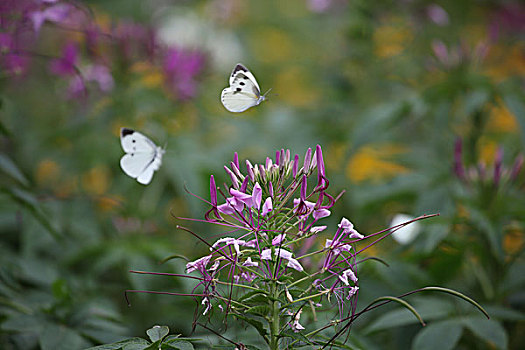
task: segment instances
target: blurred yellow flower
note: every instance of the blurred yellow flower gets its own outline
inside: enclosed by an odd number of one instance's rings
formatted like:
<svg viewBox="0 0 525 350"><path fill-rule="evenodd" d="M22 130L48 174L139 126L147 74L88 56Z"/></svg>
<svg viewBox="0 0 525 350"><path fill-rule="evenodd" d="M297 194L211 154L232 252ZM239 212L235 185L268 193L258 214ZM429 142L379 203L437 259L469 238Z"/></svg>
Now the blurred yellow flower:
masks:
<svg viewBox="0 0 525 350"><path fill-rule="evenodd" d="M404 50L408 43L408 42L412 40L412 34L408 27L402 23L395 25L386 25L380 26L374 31L373 38L375 51L375 55L381 58L388 58L396 55L400 53Z"/></svg>
<svg viewBox="0 0 525 350"><path fill-rule="evenodd" d="M501 100L497 105L491 107L490 112L490 117L486 126L488 130L498 132L508 132L515 133L519 130L518 125L516 118L506 107Z"/></svg>
<svg viewBox="0 0 525 350"><path fill-rule="evenodd" d="M524 242L524 232L517 227L513 227L505 233L503 241L503 248L506 254L512 255L517 253L523 248Z"/></svg>
<svg viewBox="0 0 525 350"><path fill-rule="evenodd" d="M105 193L108 189L110 182L110 173L107 167L100 165L92 168L82 176L82 186L86 192L92 195L101 195Z"/></svg>
<svg viewBox="0 0 525 350"><path fill-rule="evenodd" d="M366 181L379 182L393 177L397 175L409 172L408 168L404 166L388 160L388 158L406 152L405 148L399 145L387 144L379 146L364 146L353 155L346 166L346 176L356 183Z"/></svg>
<svg viewBox="0 0 525 350"><path fill-rule="evenodd" d="M114 195L104 195L106 196L97 197L96 202L98 209L105 212L112 211L116 208L120 206L124 199L120 196Z"/></svg>
<svg viewBox="0 0 525 350"><path fill-rule="evenodd" d="M283 70L277 77L274 90L276 91L280 91L279 95L279 99L288 104L298 107L306 107L315 104L319 97L319 93L312 83L309 75L307 71L299 68L300 67L293 67Z"/></svg>
<svg viewBox="0 0 525 350"><path fill-rule="evenodd" d="M36 169L36 173L35 175L36 181L38 185L45 185L56 184L60 173L60 168L58 164L54 161L49 159L45 159L40 161Z"/></svg>
<svg viewBox="0 0 525 350"><path fill-rule="evenodd" d="M499 82L513 76L525 76L525 43L520 43L510 47L501 45L497 45L491 46L486 62L486 68L485 73L497 82Z"/></svg>
<svg viewBox="0 0 525 350"><path fill-rule="evenodd" d="M482 138L480 141L480 149L479 160L485 164L487 165L489 164L493 164L498 147L498 145L493 141Z"/></svg>
<svg viewBox="0 0 525 350"><path fill-rule="evenodd" d="M293 45L293 41L288 34L281 30L270 27L266 27L256 31L253 35L255 37L250 41L255 56L265 63L277 63L287 61L295 51Z"/></svg>
<svg viewBox="0 0 525 350"><path fill-rule="evenodd" d="M132 67L132 71L139 74L140 78L139 83L143 85L148 88L157 88L161 86L164 82L164 77L159 68L154 66L148 62L143 61L135 63Z"/></svg>

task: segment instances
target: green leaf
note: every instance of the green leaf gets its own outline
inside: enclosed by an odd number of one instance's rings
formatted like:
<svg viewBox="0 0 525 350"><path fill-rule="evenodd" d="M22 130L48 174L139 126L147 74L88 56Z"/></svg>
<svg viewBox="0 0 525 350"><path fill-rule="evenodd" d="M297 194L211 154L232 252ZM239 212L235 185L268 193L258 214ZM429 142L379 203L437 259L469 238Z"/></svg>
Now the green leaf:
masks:
<svg viewBox="0 0 525 350"><path fill-rule="evenodd" d="M166 326L161 326L157 325L146 331L146 332L151 341L154 342L164 339L169 333L169 328Z"/></svg>
<svg viewBox="0 0 525 350"><path fill-rule="evenodd" d="M60 235L56 229L53 226L39 204L38 200L29 192L16 187L14 188L0 188L0 192L3 192L10 196L13 200L29 211L33 216L34 218L40 222L55 239L59 239Z"/></svg>
<svg viewBox="0 0 525 350"><path fill-rule="evenodd" d="M249 308L244 312L249 313L250 313L255 315L265 317L270 313L270 309L269 306L263 305L257 305L259 306L254 306Z"/></svg>
<svg viewBox="0 0 525 350"><path fill-rule="evenodd" d="M89 348L85 350L120 350L118 349L127 350L143 350L151 344L147 340L140 338L131 338L115 343L111 344L107 344Z"/></svg>
<svg viewBox="0 0 525 350"><path fill-rule="evenodd" d="M400 298L389 296L383 296L385 297L380 297L375 299L375 300L370 303L368 307L381 301L386 301L384 300L396 302L400 304L411 312L418 320L425 327L425 323L419 314L414 307L404 300Z"/></svg>
<svg viewBox="0 0 525 350"><path fill-rule="evenodd" d="M299 332L296 333L288 330L286 332L282 332L279 336L281 338L291 338L295 340L300 341L306 344L313 345L313 344L306 336Z"/></svg>
<svg viewBox="0 0 525 350"><path fill-rule="evenodd" d="M502 238L498 230L494 226L492 222L481 212L473 207L469 207L468 210L470 214L472 224L484 233L490 245L491 250L495 257L501 261L503 261L504 257L504 253L502 245Z"/></svg>
<svg viewBox="0 0 525 350"><path fill-rule="evenodd" d="M459 292L447 288L439 287L425 287L418 290L421 291L435 291L442 292L454 295L463 299L475 306L488 318L486 319L491 319L488 313L481 307L481 305L472 299Z"/></svg>
<svg viewBox="0 0 525 350"><path fill-rule="evenodd" d="M477 336L482 339L489 343L491 347L495 347L498 349L507 349L508 342L508 338L504 328L500 323L494 320L488 320L483 318L477 317L468 317L461 319L463 320L463 324Z"/></svg>
<svg viewBox="0 0 525 350"><path fill-rule="evenodd" d="M193 344L188 341L184 340L177 339L173 339L173 340L167 342L163 342L162 345L162 349L168 349L187 350L194 350L194 348Z"/></svg>
<svg viewBox="0 0 525 350"><path fill-rule="evenodd" d="M383 314L377 318L365 329L365 333L369 333L390 328L402 326L418 322L418 320L414 318L410 311L403 308L390 311ZM421 298L414 301L413 305L418 311L422 318L426 320L435 320L443 318L453 311L453 307L450 302L435 298Z"/></svg>
<svg viewBox="0 0 525 350"><path fill-rule="evenodd" d="M269 342L268 338L268 334L266 329L261 321L242 315L238 314L234 314L232 315L244 321L254 327L262 338L268 343Z"/></svg>
<svg viewBox="0 0 525 350"><path fill-rule="evenodd" d="M525 104L523 101L523 96L517 96L509 94L505 96L504 95L503 99L507 108L510 110L517 119L521 128L522 137L525 141Z"/></svg>
<svg viewBox="0 0 525 350"><path fill-rule="evenodd" d="M253 297L257 296L258 295L262 295L266 297L266 293L265 295L262 291L251 291L247 293L246 293L239 298L240 303L241 302L245 300L249 300Z"/></svg>
<svg viewBox="0 0 525 350"><path fill-rule="evenodd" d="M64 326L60 325L49 325L44 328L40 334L39 342L42 350L64 350L79 349L87 347L89 343L75 331Z"/></svg>
<svg viewBox="0 0 525 350"><path fill-rule="evenodd" d="M257 293L248 297L243 299L243 304L254 305L262 305L267 306L269 298L265 295L262 293Z"/></svg>
<svg viewBox="0 0 525 350"><path fill-rule="evenodd" d="M29 186L29 182L22 172L14 162L4 154L0 154L0 170L27 188Z"/></svg>
<svg viewBox="0 0 525 350"><path fill-rule="evenodd" d="M525 321L525 313L512 309L497 305L487 306L485 308L488 313L494 318L507 321Z"/></svg>
<svg viewBox="0 0 525 350"><path fill-rule="evenodd" d="M439 322L432 323L423 328L416 336L412 344L412 350L445 350L454 349L461 336L463 330L461 322L457 320L447 320Z"/></svg>

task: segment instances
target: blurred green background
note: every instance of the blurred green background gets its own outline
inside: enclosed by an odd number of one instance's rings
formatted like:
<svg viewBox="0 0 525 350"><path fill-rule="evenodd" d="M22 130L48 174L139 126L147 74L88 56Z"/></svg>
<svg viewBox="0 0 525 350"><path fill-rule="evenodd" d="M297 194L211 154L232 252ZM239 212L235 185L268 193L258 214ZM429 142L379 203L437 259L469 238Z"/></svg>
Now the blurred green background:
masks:
<svg viewBox="0 0 525 350"><path fill-rule="evenodd" d="M185 261L158 262L170 255L183 254L193 261L208 249L174 225L181 222L172 216L202 218L208 207L183 189L208 199L208 178L213 173L220 184L229 180L223 169L237 151L240 159L260 163L283 147L303 156L307 148L322 145L332 194L347 191L325 222L334 228L342 216L349 218L360 232L367 234L386 228L396 214L420 215L440 212L440 216L421 223L419 236L405 245L390 238L367 252L388 262L390 267L375 263L361 264L359 306L381 295L396 295L432 284L456 289L479 301L493 317L485 322L470 306L446 296L427 295L411 298L429 325L423 328L406 312L391 306L371 312L354 324L350 341L357 349L522 349L525 345L525 264L523 258L525 219L525 176L521 166L525 137L525 6L519 1L216 0L212 1L7 1L1 6L0 139L0 347L4 349L77 349L139 335L155 324L168 325L173 333L190 334L195 302L189 298L134 294L129 308L123 295L126 289L190 291L193 284L177 279L129 274L129 269L182 273ZM119 127L137 129L167 149L162 166L148 186L143 186L120 171ZM240 61L256 75L263 92L272 87L268 101L241 114L228 113L218 98L233 67ZM218 330L246 344L258 345L255 335L232 323L226 331L219 323ZM206 238L220 232L211 226L182 222ZM202 348L222 341L200 328L196 329ZM67 60L64 47L76 48ZM456 146L460 139L462 143L461 164ZM38 18L44 19L40 28L35 28Z"/></svg>

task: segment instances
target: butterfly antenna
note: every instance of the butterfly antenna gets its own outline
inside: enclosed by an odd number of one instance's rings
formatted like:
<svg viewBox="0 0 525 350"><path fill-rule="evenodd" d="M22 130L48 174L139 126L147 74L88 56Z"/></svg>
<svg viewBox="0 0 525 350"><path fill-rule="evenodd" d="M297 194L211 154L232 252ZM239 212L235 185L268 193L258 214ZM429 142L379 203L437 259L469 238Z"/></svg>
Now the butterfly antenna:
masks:
<svg viewBox="0 0 525 350"><path fill-rule="evenodd" d="M265 100L267 95L272 89L273 88L271 88L270 89L269 88L263 96Z"/></svg>

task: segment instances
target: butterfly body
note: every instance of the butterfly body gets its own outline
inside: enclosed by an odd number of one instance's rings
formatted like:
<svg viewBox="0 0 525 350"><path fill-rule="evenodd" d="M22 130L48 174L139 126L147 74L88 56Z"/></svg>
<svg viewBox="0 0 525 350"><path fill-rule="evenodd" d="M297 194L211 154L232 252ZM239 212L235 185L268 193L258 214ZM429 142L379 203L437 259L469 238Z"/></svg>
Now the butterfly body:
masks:
<svg viewBox="0 0 525 350"><path fill-rule="evenodd" d="M120 137L122 148L126 153L120 160L120 165L123 171L129 176L136 179L140 183L145 185L150 183L154 173L159 169L162 163L162 157L165 151L165 150L158 146L146 136L134 130L126 128L121 128Z"/></svg>
<svg viewBox="0 0 525 350"><path fill-rule="evenodd" d="M242 112L252 107L257 105L266 100L265 95L261 95L260 88L253 74L245 67L241 64L237 64L233 70L229 80L230 86L222 90L221 97L221 102L228 111L236 113Z"/></svg>

